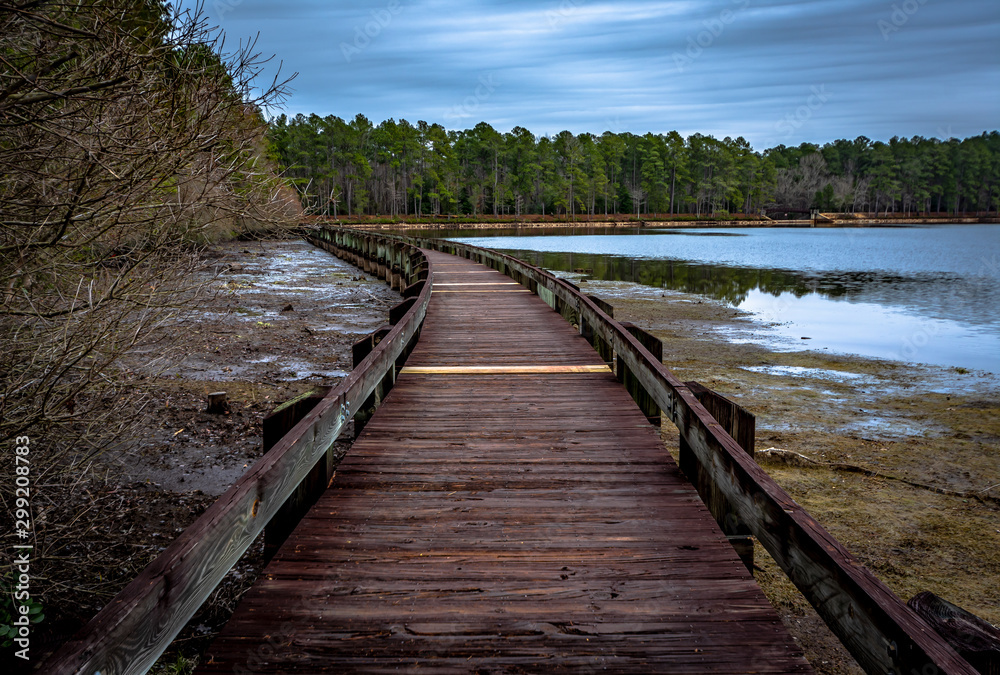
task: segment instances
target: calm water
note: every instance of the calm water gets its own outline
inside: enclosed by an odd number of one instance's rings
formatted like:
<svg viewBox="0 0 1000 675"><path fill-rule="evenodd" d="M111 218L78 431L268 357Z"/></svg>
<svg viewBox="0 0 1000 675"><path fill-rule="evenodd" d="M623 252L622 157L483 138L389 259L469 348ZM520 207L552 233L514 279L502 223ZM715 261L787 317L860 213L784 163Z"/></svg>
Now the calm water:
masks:
<svg viewBox="0 0 1000 675"><path fill-rule="evenodd" d="M827 349L835 352L987 371L1000 374L1000 225L949 226L854 229L721 229L563 232L539 234L529 230L519 235L454 232L450 238L508 252L547 269L570 272L583 269L594 279L623 280L708 296L744 310L773 325L761 336L769 345L787 348Z"/></svg>

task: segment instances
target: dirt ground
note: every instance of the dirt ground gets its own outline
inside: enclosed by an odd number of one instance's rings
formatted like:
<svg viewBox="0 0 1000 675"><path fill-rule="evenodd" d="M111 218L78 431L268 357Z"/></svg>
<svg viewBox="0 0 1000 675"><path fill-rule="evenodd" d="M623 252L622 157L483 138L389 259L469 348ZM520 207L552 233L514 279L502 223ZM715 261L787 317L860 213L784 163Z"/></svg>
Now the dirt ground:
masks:
<svg viewBox="0 0 1000 675"><path fill-rule="evenodd" d="M682 380L696 380L739 402L758 417L757 449L791 450L821 462L854 464L880 473L877 478L812 464L801 466L774 459L761 459L769 473L902 599L928 589L994 623L1000 622L1000 506L988 497L1000 497L1000 388L991 377L806 351L770 349L745 340L761 328L736 311L701 298L620 282L589 282L576 278L583 288L612 302L618 319L633 321L665 339L665 362ZM148 398L145 416L131 451L109 460L126 475L113 493L81 496L91 507L119 515L126 504L127 522L108 525L107 541L117 541L103 555L132 561L99 581L61 579L60 583L88 591L54 612L40 635L50 648L65 640L261 456L261 418L278 404L318 385L335 385L351 368L350 344L386 322L388 309L401 298L381 282L301 241L225 244L211 250L214 297L167 329L185 331L182 354L167 362L139 353L130 365L143 380ZM861 672L811 608L758 545L755 575L819 674ZM153 672L186 673L262 568L262 545L257 542L174 644ZM232 408L226 416L205 413L206 396L224 390ZM942 495L888 477L969 493L964 497ZM674 451L678 441L665 429L665 443Z"/></svg>
<svg viewBox="0 0 1000 675"><path fill-rule="evenodd" d="M276 406L318 385L336 385L352 368L351 345L388 321L388 310L402 298L380 281L300 240L269 242L235 242L216 246L205 253L208 265L202 277L209 290L197 311L187 312L162 330L181 337L178 348L164 355L161 342L155 339L125 362L143 400L142 415L131 442L105 457L106 471L119 479L79 493L79 513L71 520L87 524L86 535L74 537L73 550L59 550L59 557L70 562L38 582L47 586L46 619L34 630L32 662L36 664L72 635L262 456L262 418ZM263 566L263 542L258 540L167 652L153 672L185 673L221 626ZM225 390L231 411L222 415L206 413L207 394ZM64 527L42 513L39 526L54 530ZM339 448L345 452L353 435L349 429Z"/></svg>
<svg viewBox="0 0 1000 675"><path fill-rule="evenodd" d="M156 363L148 370L153 382L152 415L140 441L140 459L128 468L134 479L152 482L161 489L184 492L198 490L213 497L222 493L260 456L261 418L277 405L319 385L335 385L352 370L351 344L388 322L388 310L402 298L380 281L302 241L219 245L209 253L215 260L215 295L199 312L190 314L168 329L185 331L184 355L166 364ZM224 416L204 413L208 392L226 391L232 412ZM145 366L139 361L133 365L140 372Z"/></svg>
<svg viewBox="0 0 1000 675"><path fill-rule="evenodd" d="M684 381L696 380L746 407L757 419L756 445L760 462L779 484L904 601L927 589L995 624L1000 623L1000 391L996 376L810 351L807 346L793 345L776 349L760 346L759 334L767 329L738 311L698 297L619 282L584 282L580 286L612 303L616 318L640 325L664 340L664 363ZM758 543L755 576L819 674L839 674L863 672ZM677 432L671 425L663 435L676 458ZM822 464L852 465L878 474L874 477ZM781 451L790 451L818 461L814 464ZM935 487L963 495L938 494Z"/></svg>

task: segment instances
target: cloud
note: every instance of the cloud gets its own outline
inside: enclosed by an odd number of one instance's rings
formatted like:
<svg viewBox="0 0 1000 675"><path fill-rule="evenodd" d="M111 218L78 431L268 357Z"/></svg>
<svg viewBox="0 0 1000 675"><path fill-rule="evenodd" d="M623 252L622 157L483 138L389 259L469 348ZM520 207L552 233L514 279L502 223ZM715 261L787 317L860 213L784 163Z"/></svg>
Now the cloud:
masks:
<svg viewBox="0 0 1000 675"><path fill-rule="evenodd" d="M521 125L539 134L615 130L743 135L759 149L777 143L821 142L839 137L935 135L944 127L961 136L996 128L1000 113L1000 62L996 43L1000 28L1000 4L992 0L819 0L790 2L782 0L626 1L569 0L456 2L449 0L360 0L332 4L315 0L220 0L231 4L220 16L218 1L205 7L232 38L260 33L258 47L300 73L287 111L352 117L360 111L376 122L391 117L470 126L485 120L503 131ZM813 87L825 87L829 99L789 136L779 122L807 105ZM474 117L455 119L455 109L469 101L483 76L493 77L499 86L474 108Z"/></svg>

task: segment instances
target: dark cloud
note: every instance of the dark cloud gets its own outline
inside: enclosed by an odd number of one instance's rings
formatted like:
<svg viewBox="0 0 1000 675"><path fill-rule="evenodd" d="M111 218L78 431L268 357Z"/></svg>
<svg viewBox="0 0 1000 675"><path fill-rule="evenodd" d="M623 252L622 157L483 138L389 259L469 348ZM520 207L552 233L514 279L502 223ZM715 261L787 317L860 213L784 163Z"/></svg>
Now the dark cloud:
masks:
<svg viewBox="0 0 1000 675"><path fill-rule="evenodd" d="M233 38L260 33L259 48L300 73L286 111L351 117L360 112L377 122L390 117L441 123L452 129L487 121L503 131L521 125L540 135L562 130L705 133L746 137L757 147L856 137L970 135L998 127L1000 108L1000 4L993 0L817 0L796 2L774 0L622 1L572 0L512 1L378 0L328 3L317 0L214 0L206 4L207 13Z"/></svg>

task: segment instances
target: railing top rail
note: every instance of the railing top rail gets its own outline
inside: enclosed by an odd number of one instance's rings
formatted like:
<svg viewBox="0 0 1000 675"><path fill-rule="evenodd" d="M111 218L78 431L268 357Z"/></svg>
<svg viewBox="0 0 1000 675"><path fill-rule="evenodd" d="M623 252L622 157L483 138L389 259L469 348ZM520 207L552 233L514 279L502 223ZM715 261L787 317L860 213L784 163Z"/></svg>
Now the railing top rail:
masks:
<svg viewBox="0 0 1000 675"><path fill-rule="evenodd" d="M40 666L40 672L53 673L117 674L146 672L246 550L338 436L416 334L425 317L432 290L432 274L408 311L371 353L330 393L111 601L92 620ZM422 255L415 247L411 253Z"/></svg>
<svg viewBox="0 0 1000 675"><path fill-rule="evenodd" d="M412 242L423 248L456 252L504 264L556 293L562 301L570 304L619 355L678 428L704 465L711 468L712 478L738 511L741 519L818 611L867 673L893 673L926 672L975 675L977 671L909 607L865 567L781 488L721 427L690 390L633 335L572 284L547 271L503 253L448 240L389 235L398 240Z"/></svg>

